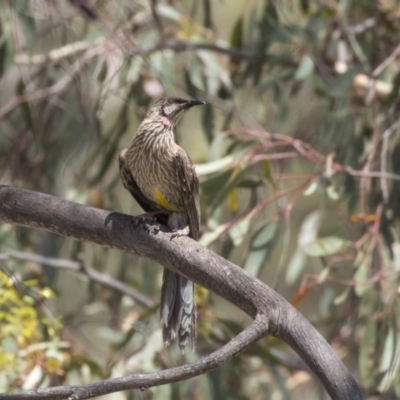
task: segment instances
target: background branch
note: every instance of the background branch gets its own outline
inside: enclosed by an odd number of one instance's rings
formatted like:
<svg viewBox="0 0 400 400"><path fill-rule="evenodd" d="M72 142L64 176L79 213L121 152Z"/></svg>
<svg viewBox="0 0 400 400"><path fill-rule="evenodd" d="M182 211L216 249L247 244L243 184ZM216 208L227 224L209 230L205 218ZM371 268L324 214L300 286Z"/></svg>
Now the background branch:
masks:
<svg viewBox="0 0 400 400"><path fill-rule="evenodd" d="M0 255L0 260L6 260L11 259L29 261L55 268L62 269L82 274L88 277L94 282L113 289L131 298L139 304L146 307L151 307L155 305L154 301L140 292L127 285L122 282L115 279L108 275L100 273L86 264L84 261L77 262L69 260L47 257L40 255L14 250L10 250Z"/></svg>
<svg viewBox="0 0 400 400"><path fill-rule="evenodd" d="M204 373L225 363L256 342L267 334L267 321L265 316L260 316L247 328L225 345L210 355L203 357L197 361L189 364L161 371L145 374L136 374L118 378L114 378L86 385L78 386L62 386L22 391L0 394L0 399L7 400L26 400L39 399L43 400L48 399L54 400L67 398L77 400L87 399L123 390L135 388L143 390L154 386L176 382L191 378Z"/></svg>

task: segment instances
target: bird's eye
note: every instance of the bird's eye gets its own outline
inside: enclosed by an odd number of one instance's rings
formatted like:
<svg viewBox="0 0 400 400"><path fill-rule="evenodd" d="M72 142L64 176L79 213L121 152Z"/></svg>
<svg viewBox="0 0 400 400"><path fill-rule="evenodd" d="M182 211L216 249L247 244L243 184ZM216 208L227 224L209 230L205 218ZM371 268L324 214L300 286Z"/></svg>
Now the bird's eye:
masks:
<svg viewBox="0 0 400 400"><path fill-rule="evenodd" d="M177 105L173 103L167 103L163 110L165 115L168 116L175 112L176 111Z"/></svg>

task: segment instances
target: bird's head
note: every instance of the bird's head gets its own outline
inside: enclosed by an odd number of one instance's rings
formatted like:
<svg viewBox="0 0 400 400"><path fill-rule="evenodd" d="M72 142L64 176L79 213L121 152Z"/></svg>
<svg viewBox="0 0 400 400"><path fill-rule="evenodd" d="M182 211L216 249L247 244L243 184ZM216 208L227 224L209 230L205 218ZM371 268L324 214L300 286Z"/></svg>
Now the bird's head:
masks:
<svg viewBox="0 0 400 400"><path fill-rule="evenodd" d="M166 127L174 128L181 117L187 110L194 106L206 104L204 101L198 100L191 100L175 97L167 97L159 100L153 104L148 113L148 117L150 117L153 119L158 119L161 124Z"/></svg>

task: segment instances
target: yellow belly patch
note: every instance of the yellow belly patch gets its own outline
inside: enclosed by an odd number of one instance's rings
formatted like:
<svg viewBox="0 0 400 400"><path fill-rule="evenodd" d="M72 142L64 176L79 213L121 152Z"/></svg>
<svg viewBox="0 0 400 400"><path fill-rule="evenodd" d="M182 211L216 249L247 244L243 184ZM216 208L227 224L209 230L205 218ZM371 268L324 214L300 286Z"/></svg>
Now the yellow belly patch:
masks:
<svg viewBox="0 0 400 400"><path fill-rule="evenodd" d="M156 203L161 207L165 209L170 211L174 211L178 212L181 210L174 205L168 202L164 195L162 193L158 188L155 188L153 191L153 195Z"/></svg>

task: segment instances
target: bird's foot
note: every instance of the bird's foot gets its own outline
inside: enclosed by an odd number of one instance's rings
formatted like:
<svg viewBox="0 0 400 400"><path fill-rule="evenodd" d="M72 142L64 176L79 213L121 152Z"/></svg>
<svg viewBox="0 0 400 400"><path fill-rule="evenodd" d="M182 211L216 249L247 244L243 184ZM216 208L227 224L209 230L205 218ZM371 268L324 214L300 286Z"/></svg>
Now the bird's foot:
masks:
<svg viewBox="0 0 400 400"><path fill-rule="evenodd" d="M177 237L185 236L189 235L190 231L190 230L189 226L184 227L186 228L180 229L173 229L172 231L171 240Z"/></svg>

